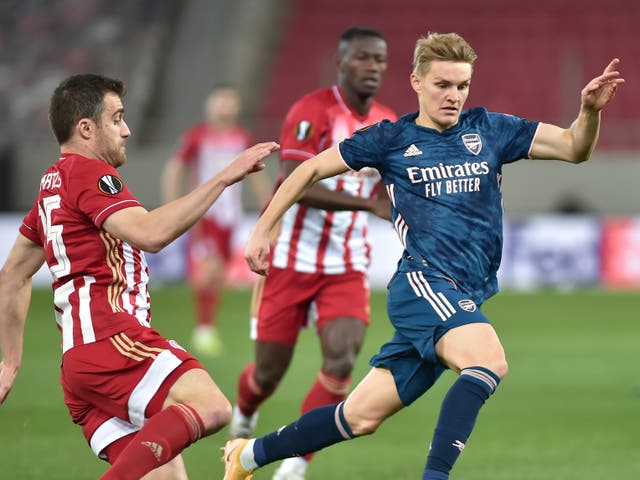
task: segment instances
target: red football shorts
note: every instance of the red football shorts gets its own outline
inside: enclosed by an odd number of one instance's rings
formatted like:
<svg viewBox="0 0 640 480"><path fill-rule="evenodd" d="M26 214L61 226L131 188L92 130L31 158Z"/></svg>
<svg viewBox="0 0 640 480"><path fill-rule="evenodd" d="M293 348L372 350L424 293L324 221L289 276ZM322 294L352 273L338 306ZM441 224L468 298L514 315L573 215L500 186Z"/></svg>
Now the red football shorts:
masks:
<svg viewBox="0 0 640 480"><path fill-rule="evenodd" d="M203 368L200 363L173 340L167 340L155 330L141 325L96 342L72 348L64 354L61 372L61 380L65 401L74 422L82 427L85 436L95 454L104 458L103 450L112 443L140 429L146 420L160 411L171 387L186 371L196 368Z"/></svg>
<svg viewBox="0 0 640 480"><path fill-rule="evenodd" d="M265 281L259 305L257 320L257 330L253 336L260 341L281 343L291 345L295 344L300 329L307 325L309 316L315 318L317 331L321 330L324 324L341 317L357 318L368 324L370 320L369 304L370 292L368 281L365 273L355 271L342 274L329 275L318 273L302 273L287 269L280 269L272 266Z"/></svg>
<svg viewBox="0 0 640 480"><path fill-rule="evenodd" d="M227 263L232 258L233 250L233 228L229 227L223 227L216 222L207 218L203 218L193 226L187 240L188 262L188 272L191 274L196 266L208 255L216 255L222 257Z"/></svg>

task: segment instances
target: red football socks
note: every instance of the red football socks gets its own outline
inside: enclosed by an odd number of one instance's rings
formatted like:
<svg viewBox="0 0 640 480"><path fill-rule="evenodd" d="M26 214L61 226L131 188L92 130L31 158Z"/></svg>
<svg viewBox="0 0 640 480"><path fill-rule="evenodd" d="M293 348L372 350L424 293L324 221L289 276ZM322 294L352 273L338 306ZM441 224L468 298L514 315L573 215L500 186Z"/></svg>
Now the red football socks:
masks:
<svg viewBox="0 0 640 480"><path fill-rule="evenodd" d="M197 324L202 326L215 325L216 323L215 318L215 314L219 304L220 296L218 292L213 292L208 289L202 289L195 293Z"/></svg>
<svg viewBox="0 0 640 480"><path fill-rule="evenodd" d="M315 408L331 404L340 403L346 398L351 382L351 378L341 379L330 375L321 371L318 374L315 382L308 392L303 402L301 410L301 415ZM309 462L314 454L313 452L302 457Z"/></svg>
<svg viewBox="0 0 640 480"><path fill-rule="evenodd" d="M147 473L168 462L183 451L186 447L200 438L204 432L204 424L198 413L190 406L183 404L175 404L161 411L148 420L101 478L101 480L138 480Z"/></svg>
<svg viewBox="0 0 640 480"><path fill-rule="evenodd" d="M275 391L275 389L267 390L262 389L255 381L254 372L255 364L250 362L242 371L239 377L237 403L239 410L247 417L251 416L266 399Z"/></svg>

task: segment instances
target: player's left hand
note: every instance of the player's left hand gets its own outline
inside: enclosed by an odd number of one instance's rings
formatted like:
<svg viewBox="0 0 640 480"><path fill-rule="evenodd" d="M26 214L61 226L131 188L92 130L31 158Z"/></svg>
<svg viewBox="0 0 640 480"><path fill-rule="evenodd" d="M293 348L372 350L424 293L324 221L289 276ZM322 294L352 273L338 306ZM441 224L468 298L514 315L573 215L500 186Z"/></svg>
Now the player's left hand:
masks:
<svg viewBox="0 0 640 480"><path fill-rule="evenodd" d="M611 100L614 96L618 86L624 84L625 82L617 68L620 62L619 58L614 58L605 69L601 75L591 80L581 91L582 103L583 108L599 111L603 109Z"/></svg>

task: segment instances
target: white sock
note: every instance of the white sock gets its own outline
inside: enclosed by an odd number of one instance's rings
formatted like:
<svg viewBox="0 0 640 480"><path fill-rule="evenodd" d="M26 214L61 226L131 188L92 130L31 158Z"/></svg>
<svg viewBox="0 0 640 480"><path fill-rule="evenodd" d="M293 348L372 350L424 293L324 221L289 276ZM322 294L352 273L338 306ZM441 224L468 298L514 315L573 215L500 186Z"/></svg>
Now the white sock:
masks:
<svg viewBox="0 0 640 480"><path fill-rule="evenodd" d="M250 439L241 452L239 457L241 465L244 469L248 471L252 471L258 468L258 464L255 462L253 448L256 439Z"/></svg>
<svg viewBox="0 0 640 480"><path fill-rule="evenodd" d="M283 459L282 466L287 466L289 470L296 470L306 472L307 467L309 462L302 457L292 457L284 460Z"/></svg>

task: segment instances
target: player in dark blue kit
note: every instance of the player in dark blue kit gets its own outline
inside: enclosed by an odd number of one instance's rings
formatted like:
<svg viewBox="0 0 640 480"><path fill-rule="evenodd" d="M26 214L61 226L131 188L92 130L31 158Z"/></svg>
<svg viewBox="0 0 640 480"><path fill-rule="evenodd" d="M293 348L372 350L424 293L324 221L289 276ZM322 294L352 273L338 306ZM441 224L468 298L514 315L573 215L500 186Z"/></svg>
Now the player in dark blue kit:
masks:
<svg viewBox="0 0 640 480"><path fill-rule="evenodd" d="M460 375L443 400L422 480L445 480L467 441L480 409L507 372L505 353L496 332L480 309L481 304L498 290L496 275L502 255L502 211L500 185L503 165L523 158L561 160L577 164L588 159L597 141L601 112L624 81L616 70L619 60L614 58L601 75L590 81L581 93L581 107L577 118L568 129L476 108L463 112L471 80L476 53L459 34L432 34L417 41L411 84L419 99L419 112L403 116L397 123L385 121L363 130L303 164L284 182L257 223L245 250L248 263L254 272L267 274L270 233L283 213L316 181L345 171L372 167L379 171L391 199L393 224L405 249L389 288L387 310L396 333L369 362L373 368L343 403L311 410L293 423L259 439L234 439L225 446L226 480L249 479L256 468L280 459L305 454L344 440L373 433L384 420L411 403L427 391L448 367Z"/></svg>

